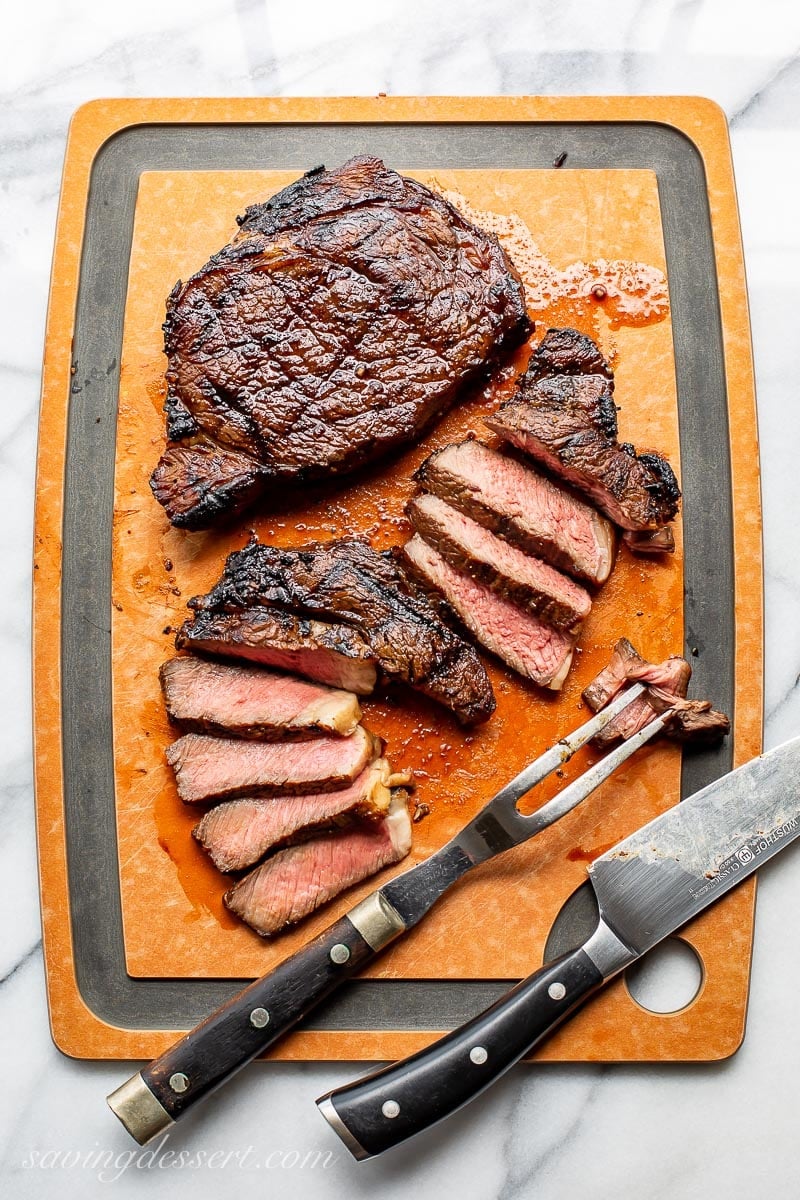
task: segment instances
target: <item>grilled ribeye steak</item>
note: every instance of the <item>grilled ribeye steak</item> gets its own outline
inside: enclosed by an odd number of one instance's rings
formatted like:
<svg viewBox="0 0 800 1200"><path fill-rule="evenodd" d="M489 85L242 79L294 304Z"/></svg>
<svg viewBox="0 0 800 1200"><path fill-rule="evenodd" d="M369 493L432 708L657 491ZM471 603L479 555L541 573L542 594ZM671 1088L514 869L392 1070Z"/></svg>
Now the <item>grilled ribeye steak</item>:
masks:
<svg viewBox="0 0 800 1200"><path fill-rule="evenodd" d="M304 676L334 687L366 696L373 691L377 678L375 657L363 638L351 627L340 624L311 620L267 606L256 606L237 612L198 611L193 621L186 621L176 636L176 647L255 662Z"/></svg>
<svg viewBox="0 0 800 1200"><path fill-rule="evenodd" d="M190 656L174 658L162 664L159 674L169 716L186 730L270 741L311 737L318 733L352 734L359 722L361 713L356 696L351 692L306 681L261 667L223 664Z"/></svg>
<svg viewBox="0 0 800 1200"><path fill-rule="evenodd" d="M532 469L474 439L469 439L434 452L422 464L414 476L424 488L513 545L528 553L544 559L562 570L596 584L603 583L609 576L614 560L616 536L614 526L592 507Z"/></svg>
<svg viewBox="0 0 800 1200"><path fill-rule="evenodd" d="M354 815L367 815L377 818L388 810L391 797L389 785L391 773L388 761L381 757L371 764L347 787L335 791L286 796L247 797L220 804L207 813L193 831L193 835L208 853L217 868L224 872L241 871L255 864L277 845L304 830L332 825Z"/></svg>
<svg viewBox="0 0 800 1200"><path fill-rule="evenodd" d="M173 524L192 529L206 528L225 512L235 512L271 486L345 473L410 440L471 381L487 370L503 350L521 343L530 328L521 280L495 238L467 222L443 197L385 167L380 160L362 155L334 170L314 169L266 202L247 209L238 235L186 283L178 283L168 299L165 332L168 391L166 405L168 444L150 483Z"/></svg>
<svg viewBox="0 0 800 1200"><path fill-rule="evenodd" d="M667 524L677 514L680 490L670 464L658 453L637 453L632 445L618 442L616 409L613 399L613 378L593 341L574 330L551 330L546 334L518 385L516 394L485 422L491 429L587 495L609 517L626 531L655 530Z"/></svg>
<svg viewBox="0 0 800 1200"><path fill-rule="evenodd" d="M335 621L362 639L387 677L400 679L450 708L465 723L487 720L496 706L489 679L475 649L440 621L431 605L409 585L395 558L374 551L368 543L355 538L345 538L295 549L284 549L255 542L228 556L222 578L208 595L191 600L197 624L210 616L233 614L244 625L250 612L261 613L264 605L325 621ZM192 624L185 624L180 644L192 643Z"/></svg>
<svg viewBox="0 0 800 1200"><path fill-rule="evenodd" d="M166 751L167 761L174 771L178 795L186 803L207 803L247 796L290 794L332 791L348 786L380 753L380 742L361 725L348 737L324 735L307 742L266 743L188 733L170 745Z"/></svg>
<svg viewBox="0 0 800 1200"><path fill-rule="evenodd" d="M447 605L471 634L485 647L519 673L544 687L558 691L563 684L572 661L576 635L552 627L465 573L456 569L417 533L401 550L410 569L423 585L440 593Z"/></svg>
<svg viewBox="0 0 800 1200"><path fill-rule="evenodd" d="M566 631L577 632L591 608L591 598L584 588L541 559L531 556L502 540L473 520L432 494L422 494L409 501L407 513L413 527L452 567L478 581L534 614L547 624Z"/></svg>
<svg viewBox="0 0 800 1200"><path fill-rule="evenodd" d="M398 788L393 794L389 812L382 820L360 822L346 828L321 834L306 841L279 851L240 881L223 897L227 907L264 937L274 934L285 926L296 922L347 888L405 857L411 848L411 825L404 792Z"/></svg>

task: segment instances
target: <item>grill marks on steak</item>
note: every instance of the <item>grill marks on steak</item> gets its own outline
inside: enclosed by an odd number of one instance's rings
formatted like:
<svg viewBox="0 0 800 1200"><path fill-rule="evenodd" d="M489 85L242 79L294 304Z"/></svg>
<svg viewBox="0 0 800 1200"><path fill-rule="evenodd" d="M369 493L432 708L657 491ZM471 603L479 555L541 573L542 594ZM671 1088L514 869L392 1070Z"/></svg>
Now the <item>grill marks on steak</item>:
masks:
<svg viewBox="0 0 800 1200"><path fill-rule="evenodd" d="M207 852L218 869L224 872L242 871L256 863L277 845L303 830L330 824L355 815L376 817L387 812L391 797L389 786L390 768L386 758L379 758L363 770L350 786L336 791L302 795L236 799L219 805L208 812L192 833Z"/></svg>
<svg viewBox="0 0 800 1200"><path fill-rule="evenodd" d="M408 504L407 513L415 530L456 570L467 574L507 599L517 603L556 629L576 632L590 611L591 599L585 589L540 559L529 556L500 539L435 496L422 494Z"/></svg>
<svg viewBox="0 0 800 1200"><path fill-rule="evenodd" d="M292 673L361 695L371 694L375 686L377 677L375 656L361 636L347 625L311 620L274 608L257 605L237 612L218 612L210 609L197 611L193 620L185 622L176 636L176 648L248 660Z"/></svg>
<svg viewBox="0 0 800 1200"><path fill-rule="evenodd" d="M611 523L594 509L542 475L476 440L470 439L435 452L423 463L414 476L426 490L525 552L545 559L559 569L595 584L601 584L608 578L614 562L615 532Z"/></svg>
<svg viewBox="0 0 800 1200"><path fill-rule="evenodd" d="M491 429L586 494L618 525L629 531L659 530L677 514L680 490L670 464L657 453L637 454L631 445L617 442L616 410L613 401L613 379L594 342L573 330L548 331L518 385L517 394L485 421Z"/></svg>
<svg viewBox="0 0 800 1200"><path fill-rule="evenodd" d="M555 690L562 686L572 660L575 642L574 635L554 629L496 593L491 588L456 570L416 533L403 548L403 553L411 571L419 577L425 585L438 591L469 632L484 646L518 672L542 686Z"/></svg>
<svg viewBox="0 0 800 1200"><path fill-rule="evenodd" d="M411 825L403 793L399 792L393 797L388 814L378 822L367 822L316 836L302 843L279 851L238 883L224 897L227 907L263 936L269 936L298 921L341 892L387 866L399 861L407 855L411 846Z"/></svg>
<svg viewBox="0 0 800 1200"><path fill-rule="evenodd" d="M472 225L439 195L385 167L380 160L363 155L335 170L310 172L265 203L247 210L238 235L185 284L178 283L168 299L165 327L168 391L166 403L168 446L151 478L152 490L174 524L193 529L206 527L225 512L236 512L269 486L345 473L418 436L426 424L508 348L521 343L529 329L521 281L496 239Z"/></svg>
<svg viewBox="0 0 800 1200"><path fill-rule="evenodd" d="M189 656L174 658L164 663L159 672L167 710L171 719L191 731L271 741L287 738L309 738L317 733L352 734L359 722L361 714L356 696L351 692L327 687L258 667L223 664Z"/></svg>
<svg viewBox="0 0 800 1200"><path fill-rule="evenodd" d="M249 612L262 612L265 605L286 611L338 621L362 640L386 676L402 680L450 708L465 723L487 720L496 705L489 680L474 648L442 623L426 599L412 590L391 555L380 555L363 541L347 538L290 550L254 543L228 557L222 578L209 594L190 602L196 613L194 624L201 627L210 614L236 614L245 640ZM187 623L181 632L181 645L193 641L192 625Z"/></svg>
<svg viewBox="0 0 800 1200"><path fill-rule="evenodd" d="M186 803L205 803L245 796L334 791L349 785L380 752L380 742L361 725L348 737L326 736L306 742L265 743L215 737L190 733L177 740L166 751L167 761L174 771L179 797Z"/></svg>

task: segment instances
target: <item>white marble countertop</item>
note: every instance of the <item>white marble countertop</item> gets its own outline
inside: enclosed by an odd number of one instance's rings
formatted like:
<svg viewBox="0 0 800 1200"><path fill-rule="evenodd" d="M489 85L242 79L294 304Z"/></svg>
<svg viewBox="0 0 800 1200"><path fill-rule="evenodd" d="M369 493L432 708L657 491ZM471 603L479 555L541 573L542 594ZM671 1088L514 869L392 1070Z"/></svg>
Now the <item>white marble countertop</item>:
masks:
<svg viewBox="0 0 800 1200"><path fill-rule="evenodd" d="M3 283L0 328L0 486L6 579L0 645L8 685L2 727L2 944L0 948L0 1025L9 1082L0 1100L0 1190L7 1197L96 1196L113 1184L117 1195L232 1196L266 1175L261 1195L309 1197L408 1196L559 1200L586 1192L595 1197L750 1197L756 1192L793 1200L800 1192L796 1113L800 1039L795 996L800 988L800 850L790 850L764 871L760 886L748 1033L735 1058L716 1065L517 1068L484 1099L436 1130L382 1160L355 1166L313 1107L314 1096L357 1075L353 1066L308 1064L250 1068L151 1156L136 1149L106 1108L104 1097L127 1073L124 1066L70 1061L53 1048L48 1029L40 942L30 750L29 626L32 507L40 365L51 253L67 123L76 106L97 96L531 93L703 94L720 102L730 119L750 291L762 453L766 576L766 745L773 745L800 730L800 554L795 526L800 410L796 397L800 163L800 9L794 0L766 0L755 9L736 0L534 0L437 0L318 0L294 5L264 0L123 0L36 0L4 9L0 149L0 263ZM211 1164L196 1156L223 1151Z"/></svg>

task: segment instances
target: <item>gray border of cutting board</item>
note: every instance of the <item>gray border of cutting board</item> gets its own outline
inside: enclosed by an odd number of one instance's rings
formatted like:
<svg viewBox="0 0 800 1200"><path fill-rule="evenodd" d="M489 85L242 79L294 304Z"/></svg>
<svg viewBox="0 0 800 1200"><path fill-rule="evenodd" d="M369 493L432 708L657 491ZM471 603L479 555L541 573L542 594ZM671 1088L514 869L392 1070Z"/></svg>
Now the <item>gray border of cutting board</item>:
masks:
<svg viewBox="0 0 800 1200"><path fill-rule="evenodd" d="M685 622L687 651L694 647L694 690L732 715L734 646L733 537L727 399L714 251L703 163L694 143L672 127L652 123L534 123L139 125L122 130L102 146L93 164L81 265L74 342L75 371L69 405L63 540L62 616L62 706L67 858L75 970L84 1003L104 1022L124 1028L186 1029L238 990L243 980L135 979L126 973L117 854L111 696L111 544L119 371L130 252L139 175L146 170L296 169L299 173L321 163L335 166L355 153L372 153L393 164L424 169L465 168L548 168L566 150L565 169L648 168L657 174L669 276L678 391L685 539ZM466 1019L495 999L508 985L501 981L355 980L312 1014L303 1027L328 1030L447 1029ZM682 777L683 797L731 768L733 748L731 738L721 748L685 758ZM567 924L560 941L572 941L578 933Z"/></svg>

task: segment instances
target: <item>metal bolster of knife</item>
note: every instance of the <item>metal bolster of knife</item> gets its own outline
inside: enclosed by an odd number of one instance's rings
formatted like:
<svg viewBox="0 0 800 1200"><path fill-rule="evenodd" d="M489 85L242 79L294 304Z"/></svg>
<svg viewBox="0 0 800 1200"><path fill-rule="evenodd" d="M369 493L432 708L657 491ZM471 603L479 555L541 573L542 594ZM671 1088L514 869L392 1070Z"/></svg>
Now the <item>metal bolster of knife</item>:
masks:
<svg viewBox="0 0 800 1200"><path fill-rule="evenodd" d="M357 931L374 951L379 951L406 930L407 926L398 912L383 894L380 889L369 895L350 910L346 915Z"/></svg>

